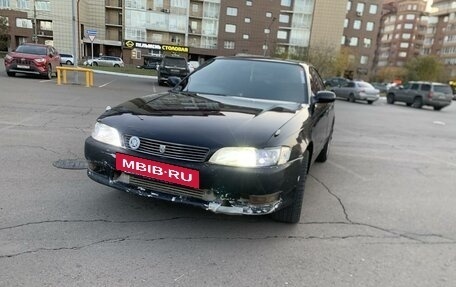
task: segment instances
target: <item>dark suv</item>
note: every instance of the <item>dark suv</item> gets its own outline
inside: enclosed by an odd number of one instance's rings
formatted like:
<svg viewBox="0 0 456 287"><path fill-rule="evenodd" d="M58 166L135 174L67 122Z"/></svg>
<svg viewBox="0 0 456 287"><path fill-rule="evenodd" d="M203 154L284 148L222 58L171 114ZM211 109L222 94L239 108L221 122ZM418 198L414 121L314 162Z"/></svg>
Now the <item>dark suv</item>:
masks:
<svg viewBox="0 0 456 287"><path fill-rule="evenodd" d="M396 102L404 102L407 106L411 106L415 108L420 108L424 105L432 106L435 110L439 110L451 104L451 101L453 96L451 87L449 85L435 82L411 81L402 86L389 88L387 96L387 103L392 104Z"/></svg>
<svg viewBox="0 0 456 287"><path fill-rule="evenodd" d="M181 56L173 55L165 55L162 60L157 70L158 78L158 83L161 87L167 81L169 77L174 76L181 78L181 79L187 76L190 72L188 67L187 60Z"/></svg>
<svg viewBox="0 0 456 287"><path fill-rule="evenodd" d="M40 75L50 79L52 78L52 74L56 71L56 67L61 65L60 62L60 55L54 47L47 45L26 43L21 45L13 52L9 52L4 59L5 68L8 76L12 77L16 75L16 73L31 74Z"/></svg>

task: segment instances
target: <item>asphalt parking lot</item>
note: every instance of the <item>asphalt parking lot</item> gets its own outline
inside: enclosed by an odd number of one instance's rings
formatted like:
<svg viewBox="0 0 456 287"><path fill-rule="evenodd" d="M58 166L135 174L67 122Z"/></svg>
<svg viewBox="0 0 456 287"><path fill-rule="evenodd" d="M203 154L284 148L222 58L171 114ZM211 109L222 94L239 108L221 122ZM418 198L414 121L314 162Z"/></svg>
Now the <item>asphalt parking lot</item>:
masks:
<svg viewBox="0 0 456 287"><path fill-rule="evenodd" d="M108 105L112 106L132 98L166 90L150 78L135 78L95 74L95 87L87 88L79 84L57 86L56 81L22 77L8 78L0 61L0 182L0 286L405 286L455 286L456 276L456 102L439 112L427 108L416 110L401 104L389 105L383 99L371 105L336 101L336 124L329 162L314 165L307 183L301 222L295 226L274 222L267 217L233 217L213 214L199 209L139 197L114 190L91 181L83 169L63 169L53 166L58 160L83 160L84 139L89 136L96 118Z"/></svg>

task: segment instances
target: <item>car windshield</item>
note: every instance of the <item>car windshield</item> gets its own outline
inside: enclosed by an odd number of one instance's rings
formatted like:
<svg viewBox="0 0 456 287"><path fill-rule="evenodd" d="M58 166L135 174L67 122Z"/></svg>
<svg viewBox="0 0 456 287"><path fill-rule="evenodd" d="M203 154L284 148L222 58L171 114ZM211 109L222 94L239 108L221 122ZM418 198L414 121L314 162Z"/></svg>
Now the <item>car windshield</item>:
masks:
<svg viewBox="0 0 456 287"><path fill-rule="evenodd" d="M444 85L435 85L434 87L434 91L439 93L452 94L452 90L450 86Z"/></svg>
<svg viewBox="0 0 456 287"><path fill-rule="evenodd" d="M182 58L166 58L164 61L164 65L166 66L183 67L187 67L186 60Z"/></svg>
<svg viewBox="0 0 456 287"><path fill-rule="evenodd" d="M38 46L24 45L20 45L16 50L16 52L30 54L42 55L46 55L47 54L46 51L47 51L46 47Z"/></svg>
<svg viewBox="0 0 456 287"><path fill-rule="evenodd" d="M306 103L308 103L307 86L304 68L300 65L291 63L286 63L271 61L263 61L247 59L217 59L205 65L202 69L198 70L181 83L181 90L185 92L200 94L208 94L229 96L267 100Z"/></svg>

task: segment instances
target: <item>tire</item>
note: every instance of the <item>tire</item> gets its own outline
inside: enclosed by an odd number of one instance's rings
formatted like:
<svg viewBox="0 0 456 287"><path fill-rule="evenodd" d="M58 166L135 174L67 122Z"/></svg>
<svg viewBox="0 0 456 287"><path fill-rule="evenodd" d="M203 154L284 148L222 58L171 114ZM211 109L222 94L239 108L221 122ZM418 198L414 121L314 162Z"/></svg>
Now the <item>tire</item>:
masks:
<svg viewBox="0 0 456 287"><path fill-rule="evenodd" d="M366 102L370 105L373 104L374 101L370 100L369 100Z"/></svg>
<svg viewBox="0 0 456 287"><path fill-rule="evenodd" d="M67 60L66 63L66 65L73 65L73 63L69 60Z"/></svg>
<svg viewBox="0 0 456 287"><path fill-rule="evenodd" d="M16 73L14 72L7 72L7 75L10 77L15 77Z"/></svg>
<svg viewBox="0 0 456 287"><path fill-rule="evenodd" d="M158 80L158 85L160 86L164 86L164 82L162 80Z"/></svg>
<svg viewBox="0 0 456 287"><path fill-rule="evenodd" d="M388 94L387 95L387 103L390 104L394 104L395 101L394 94L390 93Z"/></svg>
<svg viewBox="0 0 456 287"><path fill-rule="evenodd" d="M422 107L423 103L421 98L419 97L415 97L413 102L412 105L413 108L420 109Z"/></svg>
<svg viewBox="0 0 456 287"><path fill-rule="evenodd" d="M114 67L120 67L120 65L116 64L114 64Z"/></svg>
<svg viewBox="0 0 456 287"><path fill-rule="evenodd" d="M413 103L406 103L406 104L409 108L412 104Z"/></svg>
<svg viewBox="0 0 456 287"><path fill-rule="evenodd" d="M305 189L305 185L307 176L309 159L309 151L305 151L302 163L300 177L296 187L293 192L291 205L285 207L271 214L271 216L274 220L287 223L298 223L300 220L304 193Z"/></svg>
<svg viewBox="0 0 456 287"><path fill-rule="evenodd" d="M433 107L435 111L439 111L444 107L439 106L435 106Z"/></svg>
<svg viewBox="0 0 456 287"><path fill-rule="evenodd" d="M348 99L349 101L350 102L355 103L356 100L354 94L350 94Z"/></svg>
<svg viewBox="0 0 456 287"><path fill-rule="evenodd" d="M93 62L92 65L94 66L98 66L98 63L97 62Z"/></svg>
<svg viewBox="0 0 456 287"><path fill-rule="evenodd" d="M47 74L45 76L46 79L51 80L52 78L52 72L53 74L52 70L52 66L50 65L48 65Z"/></svg>

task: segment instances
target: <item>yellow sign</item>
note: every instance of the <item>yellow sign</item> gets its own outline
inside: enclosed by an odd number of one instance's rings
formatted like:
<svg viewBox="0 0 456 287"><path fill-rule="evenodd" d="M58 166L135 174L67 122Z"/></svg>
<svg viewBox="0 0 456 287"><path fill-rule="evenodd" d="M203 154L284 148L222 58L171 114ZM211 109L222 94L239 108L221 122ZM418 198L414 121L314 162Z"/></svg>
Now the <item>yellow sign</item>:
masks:
<svg viewBox="0 0 456 287"><path fill-rule="evenodd" d="M130 48L131 49L135 46L135 42L130 40L126 40L124 44L126 48Z"/></svg>

